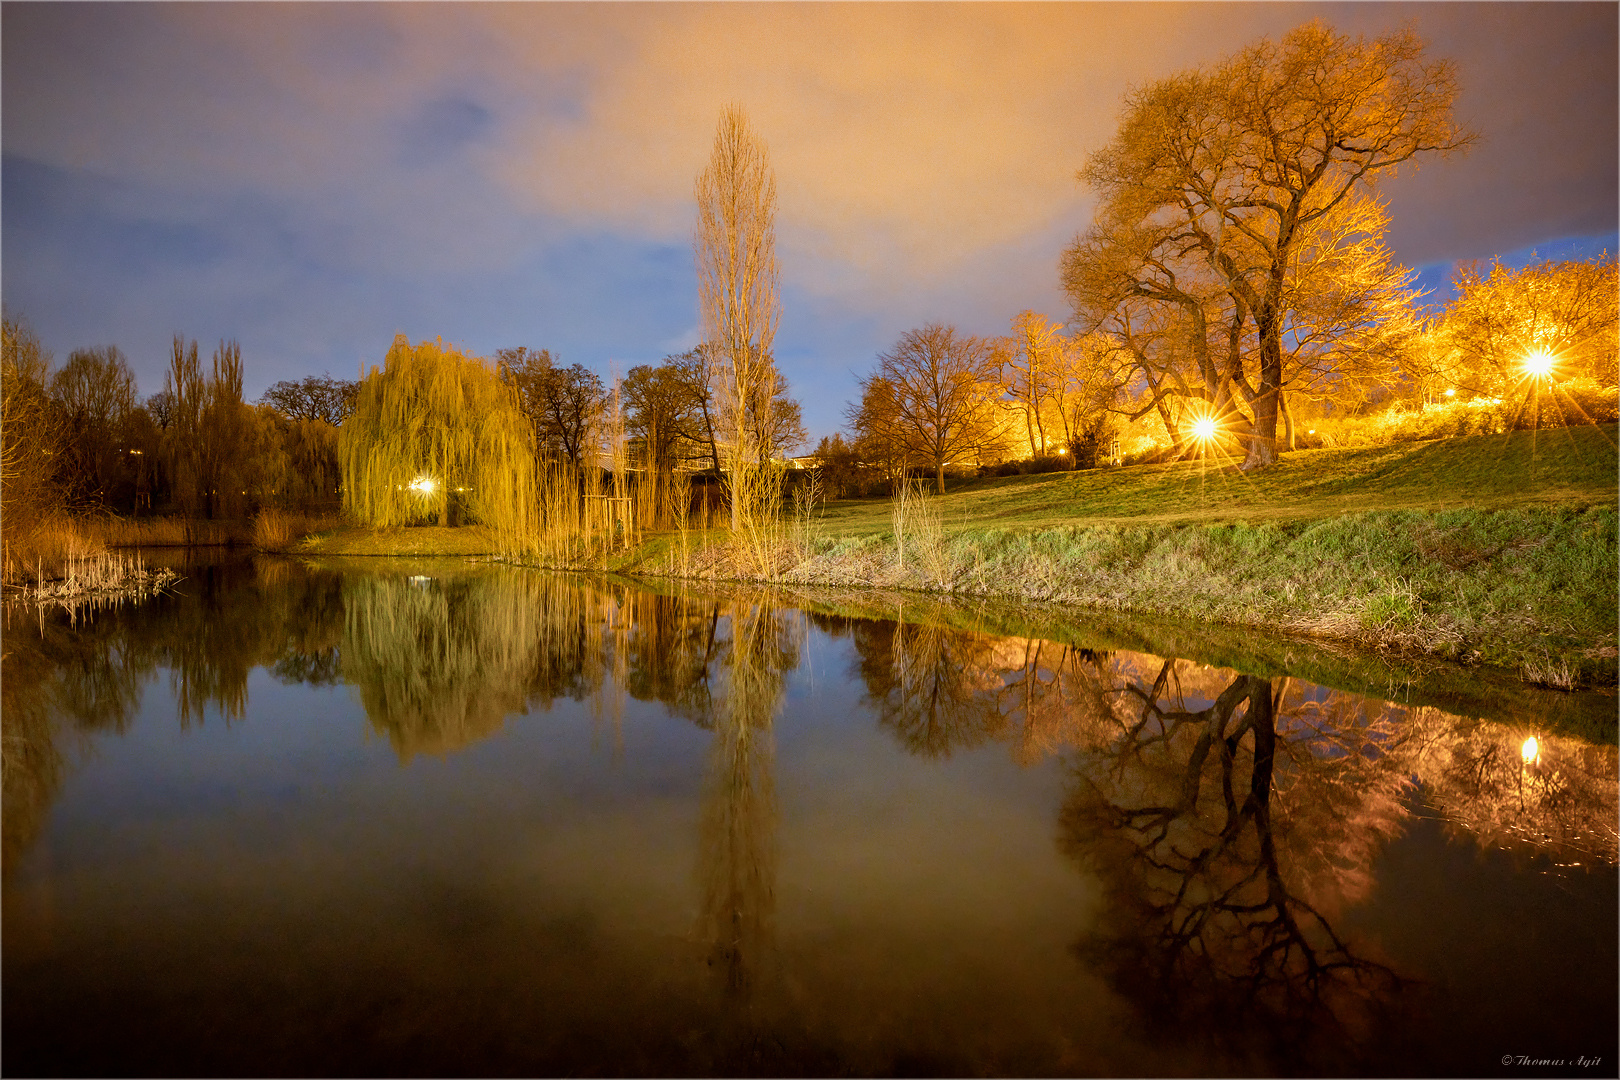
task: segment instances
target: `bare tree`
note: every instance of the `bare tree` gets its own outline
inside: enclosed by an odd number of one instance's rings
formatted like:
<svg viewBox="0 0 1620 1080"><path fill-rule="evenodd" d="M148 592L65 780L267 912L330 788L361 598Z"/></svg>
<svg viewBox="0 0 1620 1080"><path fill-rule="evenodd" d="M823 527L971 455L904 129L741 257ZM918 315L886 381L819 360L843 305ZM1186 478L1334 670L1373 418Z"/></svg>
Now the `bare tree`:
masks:
<svg viewBox="0 0 1620 1080"><path fill-rule="evenodd" d="M1031 458L1036 458L1049 453L1043 410L1054 392L1061 356L1061 343L1057 335L1062 326L1049 324L1044 316L1026 309L1013 318L1010 335L1005 341L1001 358L1007 394L1023 414Z"/></svg>
<svg viewBox="0 0 1620 1080"><path fill-rule="evenodd" d="M722 110L709 163L694 185L699 216L694 245L705 334L713 352L710 373L726 436L727 469L732 490L731 509L733 530L741 527L750 473L761 464L752 460L746 431L750 404L756 400L756 387L775 385L771 349L780 309L777 293L778 269L774 248L775 186L766 148L739 105ZM759 430L772 430L768 417L758 417ZM762 398L767 408L774 395Z"/></svg>
<svg viewBox="0 0 1620 1080"><path fill-rule="evenodd" d="M977 452L998 439L997 358L989 343L977 337L958 335L954 328L931 324L905 333L893 349L879 355L877 370L860 381L864 402L851 418L861 436L904 449L909 456L928 463L936 473L939 493L944 494L944 468L950 459L964 453Z"/></svg>
<svg viewBox="0 0 1620 1080"><path fill-rule="evenodd" d="M64 441L59 473L77 502L104 505L112 500L113 490L125 469L123 460L126 421L136 405L135 380L121 351L115 345L74 351L67 362L51 379L51 394L60 409L61 419L71 437Z"/></svg>
<svg viewBox="0 0 1620 1080"><path fill-rule="evenodd" d="M1451 119L1457 81L1450 62L1424 62L1424 43L1408 28L1371 40L1342 36L1317 20L1289 32L1279 44L1264 40L1216 67L1163 80L1130 94L1115 141L1089 159L1081 177L1102 196L1103 215L1123 227L1143 228L1199 257L1238 310L1231 326L1240 331L1245 316L1255 327L1260 373L1252 405L1254 428L1245 469L1274 462L1280 390L1283 382L1287 278L1303 237L1314 223L1337 210L1347 198L1421 153L1463 150L1475 137Z"/></svg>
<svg viewBox="0 0 1620 1080"><path fill-rule="evenodd" d="M261 397L259 403L274 408L290 421L322 421L335 427L340 426L352 410L359 383L327 376L308 376L300 381L282 380L269 387Z"/></svg>

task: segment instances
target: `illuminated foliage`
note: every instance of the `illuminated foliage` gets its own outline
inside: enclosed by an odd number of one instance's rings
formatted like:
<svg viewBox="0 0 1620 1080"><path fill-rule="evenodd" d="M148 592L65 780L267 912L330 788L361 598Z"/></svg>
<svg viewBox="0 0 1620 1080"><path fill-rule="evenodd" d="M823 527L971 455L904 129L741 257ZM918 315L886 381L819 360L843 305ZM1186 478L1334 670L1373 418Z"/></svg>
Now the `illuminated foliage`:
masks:
<svg viewBox="0 0 1620 1080"><path fill-rule="evenodd" d="M1119 132L1109 145L1089 159L1081 176L1102 197L1099 218L1136 258L1159 259L1157 285L1187 322L1187 339L1196 351L1205 347L1210 302L1224 309L1233 353L1247 324L1255 329L1258 379L1249 402L1254 422L1246 468L1275 461L1276 430L1285 375L1284 337L1288 320L1286 282L1312 229L1365 187L1421 153L1462 149L1473 137L1451 120L1455 75L1449 62L1424 62L1424 44L1408 29L1371 40L1341 36L1319 21L1291 30L1279 44L1264 40L1215 67L1167 78L1129 94Z"/></svg>
<svg viewBox="0 0 1620 1080"><path fill-rule="evenodd" d="M1613 259L1596 262L1544 262L1515 271L1496 263L1487 270L1475 264L1461 267L1456 276L1457 298L1438 327L1436 376L1439 383L1466 396L1502 397L1530 377L1562 382L1573 379L1589 380L1602 389L1616 386L1620 336L1620 274ZM1526 362L1530 357L1542 357L1542 366L1533 372Z"/></svg>
<svg viewBox="0 0 1620 1080"><path fill-rule="evenodd" d="M959 455L976 454L1004 440L996 354L990 343L975 336L958 334L954 327L933 324L906 332L895 346L879 356L876 370L861 380L862 402L851 411L850 421L860 438L883 456L908 464L928 466L936 474L938 491L943 494L945 465Z"/></svg>
<svg viewBox="0 0 1620 1080"><path fill-rule="evenodd" d="M515 547L533 533L535 469L531 428L520 412L512 390L499 379L490 364L433 341L413 345L401 334L388 352L383 370L374 370L361 384L353 413L341 430L338 444L346 511L372 526L401 526L433 513L441 525L449 525L453 505L461 507L469 521L484 525Z"/></svg>

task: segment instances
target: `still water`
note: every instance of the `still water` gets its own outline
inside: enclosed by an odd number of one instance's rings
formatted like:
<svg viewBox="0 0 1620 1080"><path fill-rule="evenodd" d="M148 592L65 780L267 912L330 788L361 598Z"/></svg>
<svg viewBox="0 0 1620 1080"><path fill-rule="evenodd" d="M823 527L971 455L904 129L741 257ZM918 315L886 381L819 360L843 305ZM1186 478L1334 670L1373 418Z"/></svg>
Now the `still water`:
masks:
<svg viewBox="0 0 1620 1080"><path fill-rule="evenodd" d="M259 561L190 566L173 596L88 617L10 612L4 638L3 1070L6 1074L295 1075L701 1074L1112 1075L1301 1074L1615 1075L1617 998L1616 747L1571 735L1532 709L1479 717L1180 658L991 634L934 620L857 618L835 605L751 591L682 590L461 563Z"/></svg>

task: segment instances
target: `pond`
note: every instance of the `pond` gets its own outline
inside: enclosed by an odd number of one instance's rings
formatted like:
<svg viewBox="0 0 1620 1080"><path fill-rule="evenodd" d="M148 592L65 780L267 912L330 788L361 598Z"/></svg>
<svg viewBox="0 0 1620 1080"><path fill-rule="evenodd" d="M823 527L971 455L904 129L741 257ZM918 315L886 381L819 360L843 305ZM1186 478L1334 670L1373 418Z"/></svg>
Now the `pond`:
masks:
<svg viewBox="0 0 1620 1080"><path fill-rule="evenodd" d="M1615 1075L1617 1044L1616 746L1571 732L1569 695L1523 691L1502 707L1455 711L1396 692L1394 702L1281 674L1070 640L1008 636L932 614L877 617L860 600L616 581L461 562L258 560L191 564L171 596L87 615L11 610L5 629L3 1059L6 1075L776 1075L1208 1075L1212 1074ZM1612 696L1577 708L1613 716Z"/></svg>

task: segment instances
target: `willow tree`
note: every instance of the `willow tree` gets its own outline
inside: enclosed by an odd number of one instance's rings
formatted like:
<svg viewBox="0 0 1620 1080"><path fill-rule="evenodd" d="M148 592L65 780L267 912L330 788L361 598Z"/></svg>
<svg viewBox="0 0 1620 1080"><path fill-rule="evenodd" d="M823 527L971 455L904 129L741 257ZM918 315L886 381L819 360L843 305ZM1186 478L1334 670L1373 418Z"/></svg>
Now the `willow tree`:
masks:
<svg viewBox="0 0 1620 1080"><path fill-rule="evenodd" d="M709 377L718 403L728 445L726 467L731 489L731 525L738 530L751 500L752 480L760 471L757 440L749 437L750 428L771 431L770 407L774 401L775 373L771 347L779 314L777 262L774 249L775 185L765 146L738 105L722 111L709 164L694 184L699 218L694 242L700 301L710 362Z"/></svg>
<svg viewBox="0 0 1620 1080"><path fill-rule="evenodd" d="M535 519L533 434L511 390L488 363L433 340L412 346L404 335L398 335L380 372L374 367L357 391L353 412L340 431L339 448L345 509L366 524L383 527L400 525L435 514L440 525L449 525L453 500L461 506L469 522L487 525L513 547L532 535Z"/></svg>

